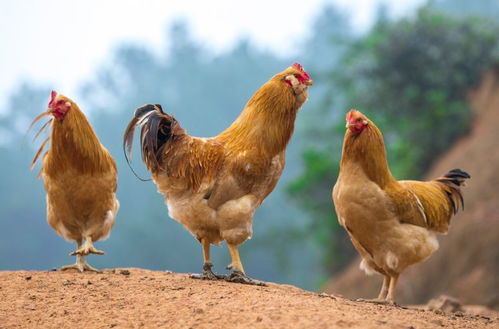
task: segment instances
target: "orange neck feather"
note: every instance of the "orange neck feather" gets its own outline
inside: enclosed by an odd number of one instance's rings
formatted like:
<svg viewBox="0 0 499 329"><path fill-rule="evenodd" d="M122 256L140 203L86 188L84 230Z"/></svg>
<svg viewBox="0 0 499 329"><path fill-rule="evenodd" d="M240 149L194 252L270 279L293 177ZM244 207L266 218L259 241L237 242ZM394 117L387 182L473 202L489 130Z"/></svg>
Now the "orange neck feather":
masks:
<svg viewBox="0 0 499 329"><path fill-rule="evenodd" d="M113 166L115 167L114 161L108 152L100 143L91 125L75 103L72 103L71 109L67 114L63 121L54 119L51 137L50 141L51 145L47 155L47 162L43 169L44 172L50 175L72 168L82 173L90 173L110 170Z"/></svg>
<svg viewBox="0 0 499 329"><path fill-rule="evenodd" d="M395 181L389 169L387 160L386 151L381 131L369 120L367 128L358 135L353 134L347 130L344 140L342 153L342 157L340 165L340 170L351 163L355 163L361 166L362 169L369 179L376 183L382 188L393 181Z"/></svg>
<svg viewBox="0 0 499 329"><path fill-rule="evenodd" d="M223 142L227 150L234 152L249 152L252 156L256 156L270 158L282 152L285 148L290 139L294 129L294 124L297 112L299 108L302 104L298 102L291 88L286 84L280 81L272 79L260 88L249 101L241 114L232 125L218 136L217 139Z"/></svg>

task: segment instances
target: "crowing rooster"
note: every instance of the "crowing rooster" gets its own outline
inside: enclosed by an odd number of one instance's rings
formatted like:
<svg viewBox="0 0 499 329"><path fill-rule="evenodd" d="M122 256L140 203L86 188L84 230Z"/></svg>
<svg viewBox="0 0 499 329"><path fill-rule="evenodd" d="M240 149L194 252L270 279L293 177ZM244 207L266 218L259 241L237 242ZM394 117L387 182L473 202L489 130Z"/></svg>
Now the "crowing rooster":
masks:
<svg viewBox="0 0 499 329"><path fill-rule="evenodd" d="M388 166L382 133L368 118L358 111L352 110L347 114L347 129L344 140L339 176L332 194L339 222L347 231L355 248L362 257L361 268L368 274L377 272L385 276L380 295L373 301L395 303L396 287L399 276L409 265L423 261L439 248L436 233L447 233L451 217L464 204L460 188L470 176L459 169L453 169L441 177L428 182L412 181L397 181L392 175Z"/></svg>
<svg viewBox="0 0 499 329"><path fill-rule="evenodd" d="M105 253L96 249L92 243L98 240L107 238L115 222L115 218L119 208L119 203L115 195L117 184L117 171L115 162L107 150L99 141L94 131L84 115L75 103L67 97L52 91L47 111L36 117L32 124L40 119L49 115L54 116L40 130L35 138L47 127L52 126L52 133L44 142L33 159L32 168L46 145L50 140L50 146L47 152L43 155L41 174L47 193L47 221L54 230L68 241L77 241L77 250L70 254L76 256L76 264L64 266L59 270L76 269L80 271L98 271L86 262L85 257L91 253L100 255Z"/></svg>
<svg viewBox="0 0 499 329"><path fill-rule="evenodd" d="M285 149L292 135L297 112L308 97L307 89L313 82L300 64L295 64L274 76L253 95L240 115L231 126L219 135L211 138L199 138L188 135L173 116L163 112L160 105L145 105L137 109L124 134L124 150L129 160L135 126L142 126L141 135L142 157L169 209L169 216L179 222L201 243L204 257L203 273L200 277L206 279L221 278L213 273L210 258L210 246L226 241L233 262L227 267L233 271L225 280L251 284L256 283L246 276L238 252L238 246L252 236L252 221L255 210L273 190L283 170L285 162Z"/></svg>

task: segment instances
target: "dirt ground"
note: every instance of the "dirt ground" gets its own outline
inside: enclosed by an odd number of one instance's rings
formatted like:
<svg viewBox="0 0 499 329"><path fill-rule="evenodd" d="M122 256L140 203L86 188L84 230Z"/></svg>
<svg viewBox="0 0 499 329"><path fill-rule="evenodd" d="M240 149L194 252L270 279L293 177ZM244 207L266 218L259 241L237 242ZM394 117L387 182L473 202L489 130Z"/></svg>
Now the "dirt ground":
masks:
<svg viewBox="0 0 499 329"><path fill-rule="evenodd" d="M216 281L204 281L191 279L188 274L176 274L132 268L127 269L105 270L101 273L18 271L12 272L6 271L0 272L0 328L208 328L407 328L499 328L499 314L475 315L464 313L438 314L432 311L417 309L410 309L353 301L336 296L314 293L291 286L270 283L263 287Z"/></svg>

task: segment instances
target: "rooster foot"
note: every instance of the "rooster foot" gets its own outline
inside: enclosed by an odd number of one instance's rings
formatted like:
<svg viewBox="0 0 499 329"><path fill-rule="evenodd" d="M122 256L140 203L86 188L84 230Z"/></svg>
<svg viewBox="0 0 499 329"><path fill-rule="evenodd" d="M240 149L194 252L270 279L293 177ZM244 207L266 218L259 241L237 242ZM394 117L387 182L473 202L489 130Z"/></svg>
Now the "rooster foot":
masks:
<svg viewBox="0 0 499 329"><path fill-rule="evenodd" d="M382 305L388 305L399 306L394 302L396 301L389 301L389 300L374 298L376 299L368 299L358 298L360 299L355 299L356 302L360 302L371 303Z"/></svg>
<svg viewBox="0 0 499 329"><path fill-rule="evenodd" d="M96 254L101 255L105 254L105 252L97 249L94 247L90 239L87 239L83 245L75 251L69 254L70 256L74 256L78 255L85 256L91 254Z"/></svg>
<svg viewBox="0 0 499 329"><path fill-rule="evenodd" d="M213 264L208 262L203 264L203 273L201 274L191 274L190 277L194 279L209 280L218 280L223 279L226 277L223 275L219 275L215 274L212 270Z"/></svg>
<svg viewBox="0 0 499 329"><path fill-rule="evenodd" d="M224 278L227 282L239 283L244 284L260 286L267 286L267 284L261 281L254 280L245 275L243 272L239 271L233 271L232 273Z"/></svg>
<svg viewBox="0 0 499 329"><path fill-rule="evenodd" d="M88 264L85 260L81 259L77 259L77 260L76 264L63 266L59 268L59 271L64 271L72 269L76 269L80 272L88 271L93 272L100 273L102 272L93 267Z"/></svg>

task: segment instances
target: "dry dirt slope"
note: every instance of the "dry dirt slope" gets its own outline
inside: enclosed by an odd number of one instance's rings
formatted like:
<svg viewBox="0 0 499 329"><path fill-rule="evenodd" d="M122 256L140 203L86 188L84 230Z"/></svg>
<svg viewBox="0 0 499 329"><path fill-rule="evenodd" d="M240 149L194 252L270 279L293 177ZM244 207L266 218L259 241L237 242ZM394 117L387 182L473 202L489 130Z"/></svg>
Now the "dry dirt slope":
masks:
<svg viewBox="0 0 499 329"><path fill-rule="evenodd" d="M498 328L498 319L496 315L490 317L441 315L434 312L357 302L302 290L292 286L269 284L265 288L232 283L194 280L183 274L175 274L131 268L124 270L107 270L103 273L49 272L18 271L14 272L0 272L0 328L218 328L418 328Z"/></svg>
<svg viewBox="0 0 499 329"><path fill-rule="evenodd" d="M465 210L453 218L448 236L439 236L440 248L427 262L415 265L402 275L399 284L399 300L403 303L424 303L434 296L441 294L447 294L456 297L464 304L480 304L499 310L499 128L499 66L486 74L480 86L470 93L470 104L474 112L475 117L470 134L460 140L441 157L427 175L428 179L437 177L453 168L460 168L470 173L472 177L464 191ZM376 296L380 288L381 280L378 276L368 278L358 268L358 258L350 267L329 282L324 291L344 294L352 298L363 296L369 298ZM433 131L434 136L438 139L438 131Z"/></svg>

